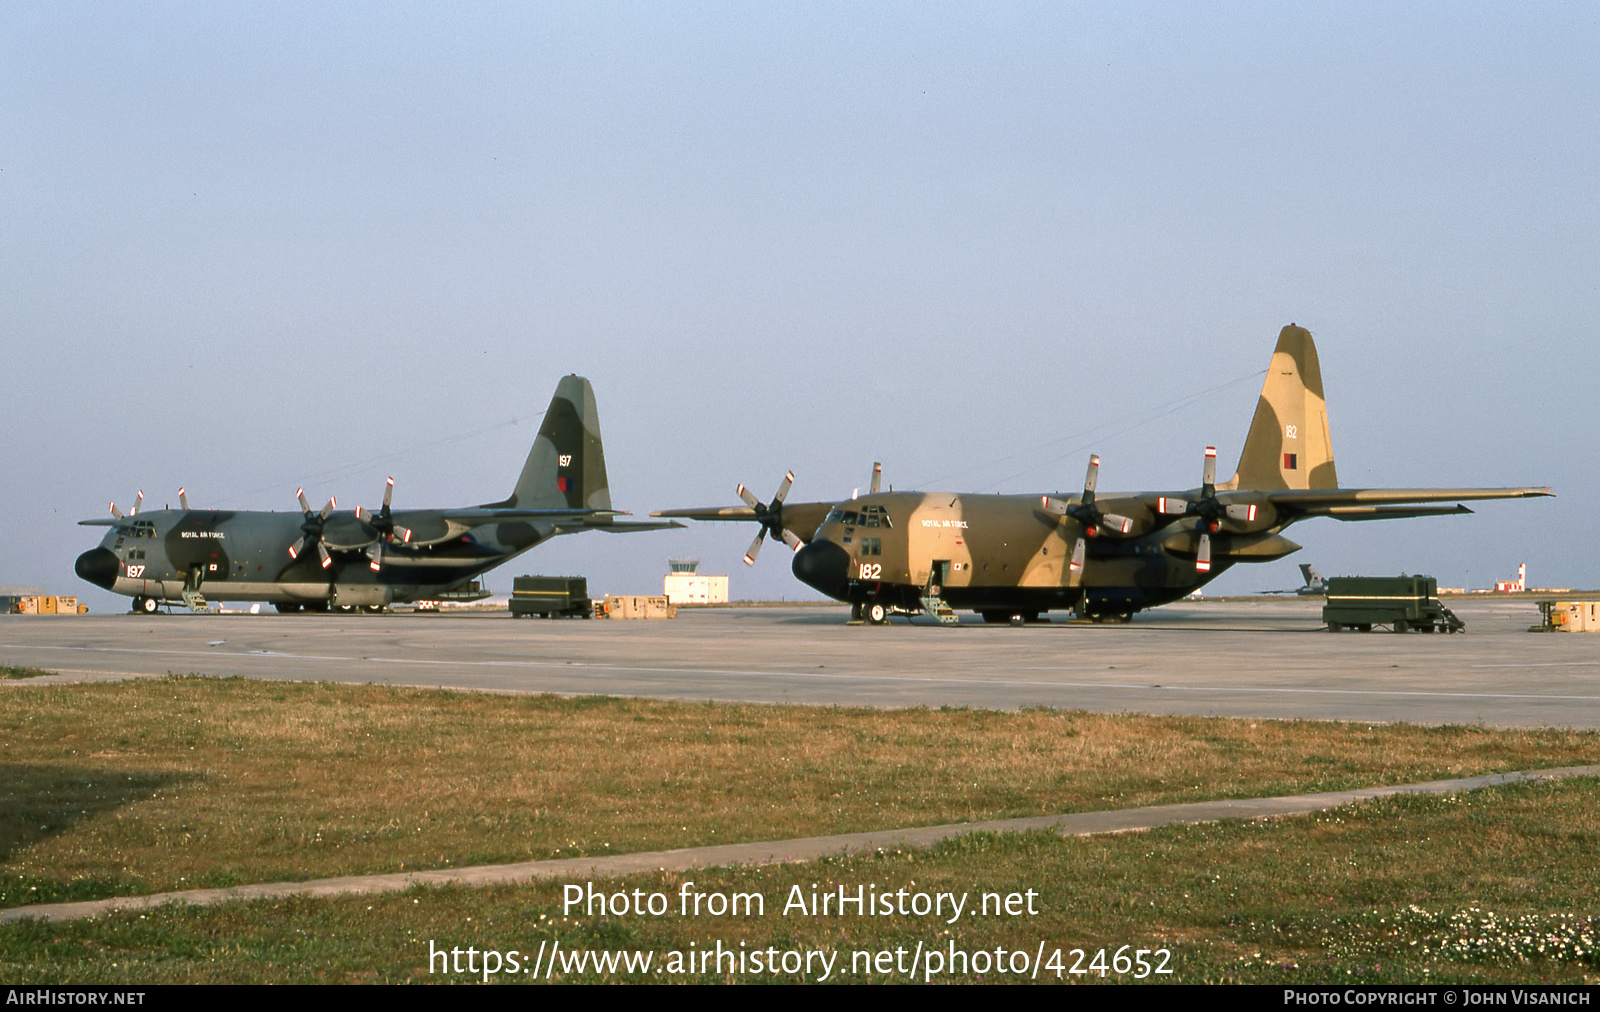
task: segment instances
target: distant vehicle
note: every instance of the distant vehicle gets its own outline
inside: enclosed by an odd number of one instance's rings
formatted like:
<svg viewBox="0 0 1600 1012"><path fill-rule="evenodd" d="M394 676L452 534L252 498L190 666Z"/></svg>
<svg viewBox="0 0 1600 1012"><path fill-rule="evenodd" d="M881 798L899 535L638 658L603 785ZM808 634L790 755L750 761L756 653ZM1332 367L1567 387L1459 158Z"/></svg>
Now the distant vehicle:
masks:
<svg viewBox="0 0 1600 1012"><path fill-rule="evenodd" d="M512 617L571 617L588 619L593 617L593 603L587 595L587 582L585 577L520 576L514 579L509 608Z"/></svg>
<svg viewBox="0 0 1600 1012"><path fill-rule="evenodd" d="M82 580L133 599L133 611L154 614L162 603L182 601L192 610L204 610L207 600L272 602L280 612L380 609L392 603L451 600L460 587L463 600L485 595L464 590L474 578L556 535L595 530L623 533L677 527L676 523L627 521L612 508L594 394L588 380L572 374L561 380L511 495L498 502L465 508L391 510L394 479L388 481L380 510L337 511L333 498L319 512L299 490L300 512L190 510L184 490L179 490L180 509L139 512L142 492L126 516L112 503L110 518L80 521L86 525L111 527L100 546L79 556L75 569Z"/></svg>
<svg viewBox="0 0 1600 1012"><path fill-rule="evenodd" d="M1264 595L1294 594L1302 596L1322 596L1326 590L1326 583L1324 578L1311 564L1300 564L1299 568L1303 576L1304 583L1301 587L1295 588L1261 591Z"/></svg>
<svg viewBox="0 0 1600 1012"><path fill-rule="evenodd" d="M1548 496L1549 488L1340 489L1337 482L1318 358L1310 332L1292 324L1282 329L1235 474L1225 483L1216 483L1216 449L1206 447L1201 487L1180 491L1097 495L1099 456L1091 456L1082 494L1008 495L879 491L875 474L872 493L842 502L785 504L794 475L786 475L772 503L762 503L740 485L744 506L661 510L653 516L705 520L754 520L766 535L795 547L792 570L803 583L852 606L853 617L881 623L894 614L927 614L946 624L958 621L954 609L972 609L988 621L1025 622L1053 609L1072 609L1095 620L1127 621L1138 610L1182 599L1237 563L1276 561L1301 548L1280 533L1291 524L1316 516L1355 521L1471 513L1460 501ZM760 535L745 560L752 563L762 540Z"/></svg>
<svg viewBox="0 0 1600 1012"><path fill-rule="evenodd" d="M1322 617L1330 632L1352 629L1367 632L1378 626L1388 626L1397 634L1409 631L1451 633L1464 631L1466 624L1437 599L1437 583L1435 577L1402 575L1397 577L1336 577L1329 580Z"/></svg>

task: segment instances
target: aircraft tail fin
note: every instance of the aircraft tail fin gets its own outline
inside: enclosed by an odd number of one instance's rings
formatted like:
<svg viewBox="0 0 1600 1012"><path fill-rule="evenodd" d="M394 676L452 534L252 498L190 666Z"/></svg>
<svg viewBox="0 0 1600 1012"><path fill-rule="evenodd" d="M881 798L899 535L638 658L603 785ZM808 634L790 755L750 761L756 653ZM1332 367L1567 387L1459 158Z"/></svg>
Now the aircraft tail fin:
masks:
<svg viewBox="0 0 1600 1012"><path fill-rule="evenodd" d="M502 502L488 505L508 508L611 509L611 504L595 397L589 380L574 374L561 378L511 496Z"/></svg>
<svg viewBox="0 0 1600 1012"><path fill-rule="evenodd" d="M1329 430L1320 367L1311 333L1293 324L1281 330L1235 475L1220 488L1254 490L1338 488Z"/></svg>

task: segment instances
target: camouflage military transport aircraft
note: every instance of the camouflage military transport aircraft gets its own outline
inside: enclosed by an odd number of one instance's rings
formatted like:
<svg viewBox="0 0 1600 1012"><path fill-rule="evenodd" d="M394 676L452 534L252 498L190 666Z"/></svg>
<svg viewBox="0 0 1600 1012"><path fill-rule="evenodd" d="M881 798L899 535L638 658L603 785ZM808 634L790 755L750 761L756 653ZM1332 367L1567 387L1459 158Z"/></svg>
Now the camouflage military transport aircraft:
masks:
<svg viewBox="0 0 1600 1012"><path fill-rule="evenodd" d="M1215 481L1216 449L1207 446L1201 487L1183 491L1097 495L1098 456L1091 456L1082 494L992 495L880 491L876 468L870 494L835 503L784 503L794 475L786 475L772 503L763 504L740 485L746 506L663 510L651 515L706 520L755 520L762 529L745 560L752 563L765 535L794 547L793 572L803 583L852 606L853 618L882 623L894 614L928 614L947 624L957 621L954 609L972 609L988 621L1029 621L1054 608L1099 620L1127 621L1136 611L1184 598L1236 563L1277 561L1300 548L1280 533L1294 522L1318 516L1353 521L1471 513L1462 501L1547 496L1549 488L1429 489L1339 489L1336 477L1319 364L1311 333L1293 324L1282 329L1235 474L1223 484Z"/></svg>
<svg viewBox="0 0 1600 1012"><path fill-rule="evenodd" d="M392 477L379 510L337 511L334 499L318 512L299 491L300 512L192 510L180 488L180 509L139 512L138 501L126 516L112 504L112 517L79 522L111 528L100 546L78 557L76 573L90 583L133 598L133 611L153 614L163 602L182 601L195 611L206 607L206 599L271 602L282 612L366 609L376 611L389 604L437 597L556 535L589 530L628 532L682 526L674 523L625 521L611 506L595 400L589 381L573 374L561 379L512 494L500 502L459 509L391 510Z"/></svg>

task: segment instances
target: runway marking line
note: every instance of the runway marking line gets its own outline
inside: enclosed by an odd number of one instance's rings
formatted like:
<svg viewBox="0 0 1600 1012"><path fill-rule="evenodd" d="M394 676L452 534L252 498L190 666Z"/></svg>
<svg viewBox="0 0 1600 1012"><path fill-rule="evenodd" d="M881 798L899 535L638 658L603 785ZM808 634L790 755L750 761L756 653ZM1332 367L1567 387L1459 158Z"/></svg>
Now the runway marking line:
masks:
<svg viewBox="0 0 1600 1012"><path fill-rule="evenodd" d="M173 902L202 907L232 901L373 894L402 891L418 886L493 886L562 878L603 877L721 867L805 862L825 857L857 855L898 847L927 847L965 834L1052 831L1069 837L1143 831L1169 825L1205 823L1233 819L1254 820L1323 811L1358 802L1406 794L1452 794L1511 783L1535 783L1600 775L1600 764L1301 795L1211 801L847 834L789 840L398 873L190 890L0 909L0 925L25 920L64 921L123 911L146 910Z"/></svg>

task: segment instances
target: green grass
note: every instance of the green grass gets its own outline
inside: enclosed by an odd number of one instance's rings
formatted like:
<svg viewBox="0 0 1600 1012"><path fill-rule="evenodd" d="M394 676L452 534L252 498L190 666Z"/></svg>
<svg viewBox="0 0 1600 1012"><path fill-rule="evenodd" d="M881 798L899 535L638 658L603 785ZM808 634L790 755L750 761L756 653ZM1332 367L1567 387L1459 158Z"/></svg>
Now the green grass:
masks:
<svg viewBox="0 0 1600 1012"><path fill-rule="evenodd" d="M24 667L0 665L0 679L26 679L55 674L55 672L31 667Z"/></svg>
<svg viewBox="0 0 1600 1012"><path fill-rule="evenodd" d="M1070 839L1044 834L967 836L936 848L793 865L641 876L604 883L607 892L638 889L676 897L686 878L703 892L758 892L767 899L764 917L592 916L562 909L562 883L474 890L455 888L379 896L162 909L54 925L36 922L0 927L0 978L28 984L51 982L388 982L462 980L474 975L429 973L429 945L532 953L557 940L565 949L647 949L659 959L720 944L729 949L827 950L848 966L854 953L926 947L1035 953L1062 951L1063 978L1085 982L1118 980L1116 973L1071 975L1104 948L1108 966L1120 947L1170 950L1172 974L1151 981L1277 983L1600 982L1595 917L1600 885L1600 782L1578 781L1493 788L1451 797L1402 796L1311 816ZM807 892L840 885L936 892L1037 892L1037 916L965 916L952 924L935 917L784 916L781 905L792 886ZM667 980L794 980L795 976L712 973L630 979ZM1015 980L968 971L936 980ZM552 978L587 981L618 979L590 972Z"/></svg>
<svg viewBox="0 0 1600 1012"><path fill-rule="evenodd" d="M1319 791L1595 761L1597 737L1587 732L1103 715L1056 711L877 710L488 695L388 688L179 677L106 684L15 688L0 711L0 906L207 886L682 847L1196 800Z"/></svg>

